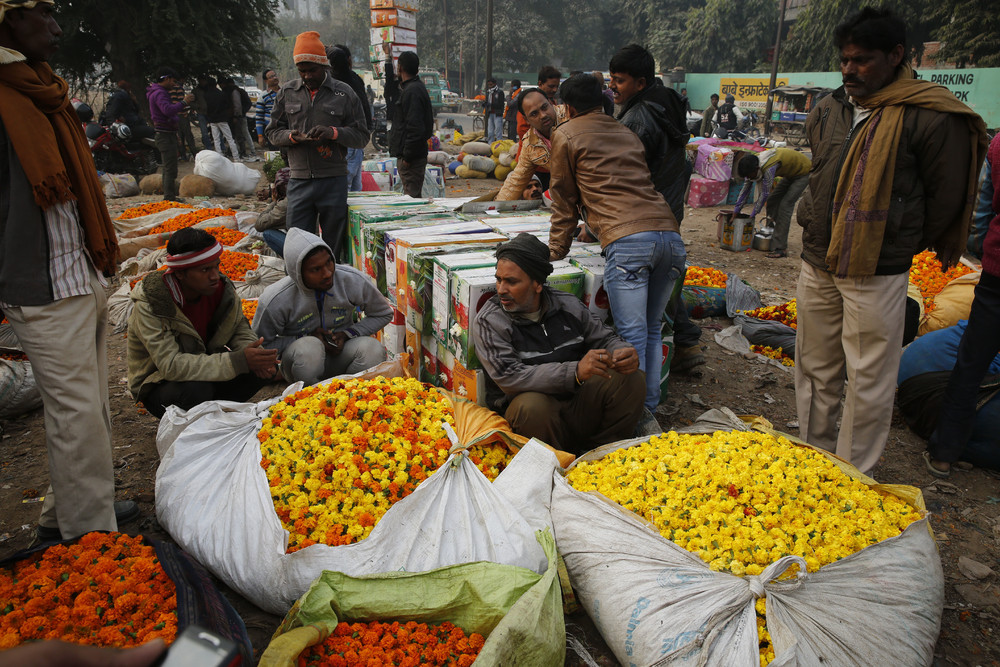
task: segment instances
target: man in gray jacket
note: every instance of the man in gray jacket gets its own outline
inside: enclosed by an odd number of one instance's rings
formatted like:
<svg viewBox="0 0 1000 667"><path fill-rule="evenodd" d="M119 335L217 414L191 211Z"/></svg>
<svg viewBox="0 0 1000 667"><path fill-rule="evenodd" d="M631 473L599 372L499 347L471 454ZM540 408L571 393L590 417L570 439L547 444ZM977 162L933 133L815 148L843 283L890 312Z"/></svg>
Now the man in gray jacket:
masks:
<svg viewBox="0 0 1000 667"><path fill-rule="evenodd" d="M336 375L355 373L372 367L386 359L385 349L372 335L382 329L392 318L391 306L364 274L349 266L336 264L329 246L314 234L293 228L286 234L284 254L288 276L268 287L260 297L252 326L255 332L264 339L264 347L278 350L282 374L288 382L303 381L307 386ZM364 316L357 320L359 310Z"/></svg>
<svg viewBox="0 0 1000 667"><path fill-rule="evenodd" d="M310 31L298 35L294 51L294 60L301 77L283 84L275 100L270 121L265 132L268 140L275 146L287 149L291 178L288 187L288 204L287 227L315 231L317 220L324 240L337 256L343 243L347 220L347 167L346 156L348 148L364 148L370 137L361 103L350 86L333 78L328 71L329 62L317 32Z"/></svg>

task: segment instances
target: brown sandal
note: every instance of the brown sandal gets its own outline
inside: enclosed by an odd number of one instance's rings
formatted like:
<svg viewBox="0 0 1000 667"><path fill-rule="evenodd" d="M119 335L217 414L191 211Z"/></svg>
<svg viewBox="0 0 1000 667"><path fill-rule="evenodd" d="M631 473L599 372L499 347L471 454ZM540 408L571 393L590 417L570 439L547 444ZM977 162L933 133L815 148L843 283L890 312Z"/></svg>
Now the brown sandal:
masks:
<svg viewBox="0 0 1000 667"><path fill-rule="evenodd" d="M783 258L787 257L787 251L773 251L766 254L766 258Z"/></svg>

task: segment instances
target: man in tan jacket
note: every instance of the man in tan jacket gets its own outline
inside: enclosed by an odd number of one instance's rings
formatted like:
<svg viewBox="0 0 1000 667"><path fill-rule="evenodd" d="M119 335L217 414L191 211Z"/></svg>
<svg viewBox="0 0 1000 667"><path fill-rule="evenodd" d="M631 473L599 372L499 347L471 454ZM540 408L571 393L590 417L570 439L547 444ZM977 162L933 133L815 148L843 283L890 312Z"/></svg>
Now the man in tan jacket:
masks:
<svg viewBox="0 0 1000 667"><path fill-rule="evenodd" d="M566 120L565 105L553 105L543 92L535 87L522 92L517 101L518 111L526 118L530 128L522 137L516 167L506 178L496 200L501 201L518 200L522 198L522 193L534 176L538 176L543 190L547 187L549 179L548 166L551 147L551 133L558 124Z"/></svg>
<svg viewBox="0 0 1000 667"><path fill-rule="evenodd" d="M684 269L686 253L676 220L668 204L654 188L640 139L630 130L603 112L602 85L590 74L571 76L559 89L571 120L554 129L550 159L552 208L549 245L552 260L563 258L568 252L580 213L598 238L606 256L605 284L618 333L637 350L647 385L645 407L652 412L660 402L660 369L662 361L661 318L676 280Z"/></svg>

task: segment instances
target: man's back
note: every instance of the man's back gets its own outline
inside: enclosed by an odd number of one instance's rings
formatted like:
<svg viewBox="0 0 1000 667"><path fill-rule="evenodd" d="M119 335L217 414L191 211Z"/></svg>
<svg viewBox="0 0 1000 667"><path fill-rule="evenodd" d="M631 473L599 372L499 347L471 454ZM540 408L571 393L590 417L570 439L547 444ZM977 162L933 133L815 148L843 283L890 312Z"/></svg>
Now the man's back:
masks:
<svg viewBox="0 0 1000 667"><path fill-rule="evenodd" d="M407 160L425 158L428 152L426 141L433 133L433 112L429 96L425 87L418 77L414 77L401 84L399 100L396 105L390 137L390 154Z"/></svg>

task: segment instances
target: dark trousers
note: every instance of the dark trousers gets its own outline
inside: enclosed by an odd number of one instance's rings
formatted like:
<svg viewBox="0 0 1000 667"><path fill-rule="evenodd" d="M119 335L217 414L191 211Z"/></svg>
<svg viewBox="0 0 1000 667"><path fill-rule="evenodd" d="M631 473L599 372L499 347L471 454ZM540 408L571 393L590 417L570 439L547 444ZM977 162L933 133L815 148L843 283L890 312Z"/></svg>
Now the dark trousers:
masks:
<svg viewBox="0 0 1000 667"><path fill-rule="evenodd" d="M767 214L774 220L775 225L770 247L770 251L787 251L787 239L794 210L797 202L802 195L808 183L808 174L802 176L783 178L771 193L766 203Z"/></svg>
<svg viewBox="0 0 1000 667"><path fill-rule="evenodd" d="M157 131L155 139L157 148L161 154L162 176L162 187L165 200L176 200L178 195L177 184L178 162L178 144L176 131Z"/></svg>
<svg viewBox="0 0 1000 667"><path fill-rule="evenodd" d="M185 115L178 116L178 141L181 153L185 153L185 149L193 156L197 154L197 150L189 118Z"/></svg>
<svg viewBox="0 0 1000 667"><path fill-rule="evenodd" d="M405 167L400 161L397 161L397 167L399 176L402 181L404 193L413 198L420 198L422 194L422 190L424 182L427 161L426 156L418 160L410 160Z"/></svg>
<svg viewBox="0 0 1000 667"><path fill-rule="evenodd" d="M156 417L161 418L169 405L175 405L180 408L186 410L205 402L215 400L225 400L239 402L246 402L270 381L258 377L252 373L245 373L229 381L211 382L206 381L162 382L144 387L139 397L147 410Z"/></svg>
<svg viewBox="0 0 1000 667"><path fill-rule="evenodd" d="M517 140L517 126L516 113L513 118L507 120L507 139L515 141Z"/></svg>
<svg viewBox="0 0 1000 667"><path fill-rule="evenodd" d="M348 192L346 175L332 177L308 179L290 179L287 188L287 200L286 229L297 228L321 235L325 243L333 250L335 257L339 257L346 233L348 216L347 201ZM319 223L320 232L316 231Z"/></svg>
<svg viewBox="0 0 1000 667"><path fill-rule="evenodd" d="M198 113L197 118L201 135L202 147L207 150L213 150L214 145L208 123L207 115Z"/></svg>
<svg viewBox="0 0 1000 667"><path fill-rule="evenodd" d="M526 392L517 395L506 409L505 416L515 433L528 437L534 437L558 449L576 454L580 454L598 446L633 436L643 407L646 391L645 374L640 370L626 376L612 370L610 379L593 375L571 395L557 396L535 392Z"/></svg>
<svg viewBox="0 0 1000 667"><path fill-rule="evenodd" d="M699 326L691 321L685 302L679 293L667 305L666 314L673 324L674 342L678 348L688 348L697 346L700 340L701 330Z"/></svg>
<svg viewBox="0 0 1000 667"><path fill-rule="evenodd" d="M956 362L949 379L942 403L938 424L930 438L928 448L932 457L938 461L953 462L961 459L975 424L977 392L990 364L1000 349L1000 338L997 333L1000 329L1000 277L983 272L976 288L967 327L959 345Z"/></svg>

